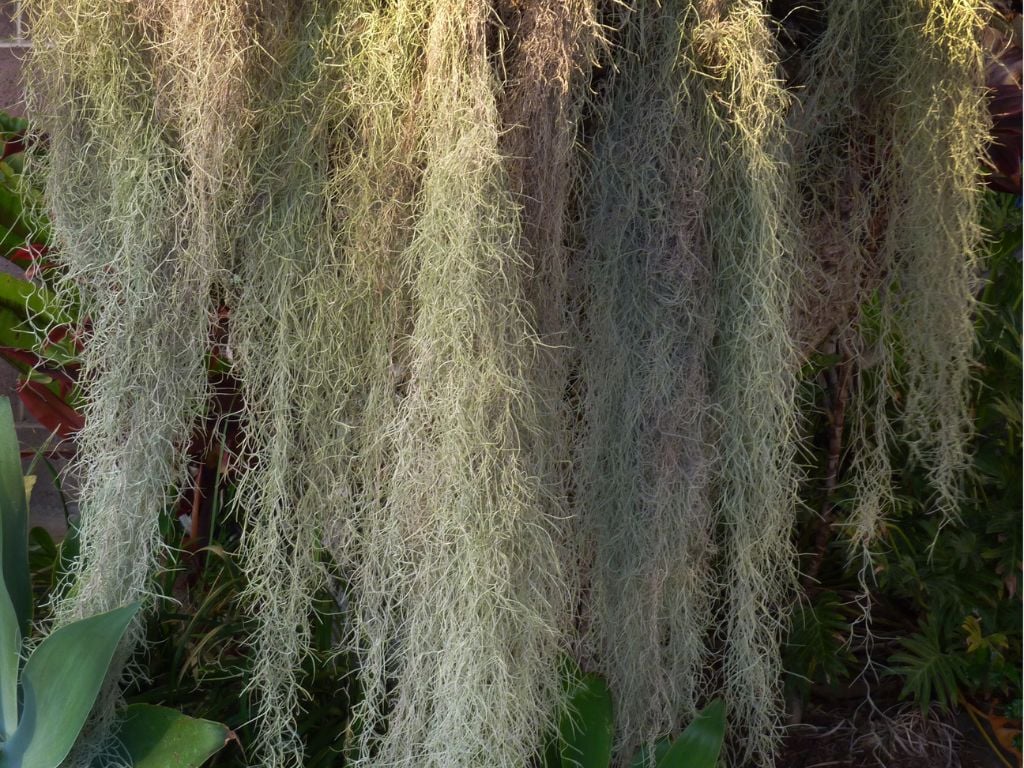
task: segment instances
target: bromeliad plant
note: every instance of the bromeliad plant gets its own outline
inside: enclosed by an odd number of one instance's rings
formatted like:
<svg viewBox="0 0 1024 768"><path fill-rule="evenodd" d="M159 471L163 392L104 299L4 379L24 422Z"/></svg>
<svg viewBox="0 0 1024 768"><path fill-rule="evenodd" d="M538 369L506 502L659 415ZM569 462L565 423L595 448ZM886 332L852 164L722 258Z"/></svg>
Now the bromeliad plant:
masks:
<svg viewBox="0 0 1024 768"><path fill-rule="evenodd" d="M81 324L75 306L59 304L52 292L54 264L47 259L50 235L41 192L29 184L23 172L28 139L27 121L0 113L0 140L4 141L0 160L0 255L24 272L24 278L4 271L0 275L0 357L18 372L18 396L28 411L46 428L65 439L82 427L81 393L77 385L80 345L70 332Z"/></svg>
<svg viewBox="0 0 1024 768"><path fill-rule="evenodd" d="M117 648L141 606L137 603L73 622L54 630L33 648L22 665L23 650L30 633L33 606L28 561L28 516L26 492L9 400L0 399L0 568L3 578L0 601L0 765L4 768L58 768L73 749L107 677ZM135 704L120 712L110 747L94 757L97 766L120 762L134 768L196 768L225 745L230 732L218 723L195 719L162 707Z"/></svg>

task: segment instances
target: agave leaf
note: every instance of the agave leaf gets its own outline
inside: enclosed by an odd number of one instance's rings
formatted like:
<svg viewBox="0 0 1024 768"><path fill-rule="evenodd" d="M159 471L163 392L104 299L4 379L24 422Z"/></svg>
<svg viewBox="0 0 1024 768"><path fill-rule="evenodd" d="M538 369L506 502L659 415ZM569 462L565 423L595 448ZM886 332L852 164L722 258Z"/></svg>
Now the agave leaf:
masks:
<svg viewBox="0 0 1024 768"><path fill-rule="evenodd" d="M135 603L119 609L80 620L57 629L38 646L24 667L21 679L24 703L21 720L10 739L0 749L0 767L9 768L58 768L73 746L94 704L118 644L129 624L139 609L139 604Z"/></svg>
<svg viewBox="0 0 1024 768"><path fill-rule="evenodd" d="M130 760L133 768L197 768L223 747L232 736L226 725L208 720L193 718L169 708L145 704L136 704L128 707L118 725L117 738Z"/></svg>
<svg viewBox="0 0 1024 768"><path fill-rule="evenodd" d="M23 637L27 631L32 612L32 602L28 558L28 513L20 455L11 407L8 398L0 398L0 484L0 568L5 586L17 620L17 626Z"/></svg>
<svg viewBox="0 0 1024 768"><path fill-rule="evenodd" d="M0 725L3 739L7 739L14 732L17 725L17 702L18 670L20 658L21 635L15 611L6 589L0 587Z"/></svg>
<svg viewBox="0 0 1024 768"><path fill-rule="evenodd" d="M563 715L560 723L561 761L563 768L608 768L611 760L613 731L613 714L611 694L601 677L590 674L582 678L571 696L567 712Z"/></svg>
<svg viewBox="0 0 1024 768"><path fill-rule="evenodd" d="M675 741L667 752L658 760L657 768L715 768L720 754L724 738L726 720L724 702L720 699L715 699L702 711Z"/></svg>

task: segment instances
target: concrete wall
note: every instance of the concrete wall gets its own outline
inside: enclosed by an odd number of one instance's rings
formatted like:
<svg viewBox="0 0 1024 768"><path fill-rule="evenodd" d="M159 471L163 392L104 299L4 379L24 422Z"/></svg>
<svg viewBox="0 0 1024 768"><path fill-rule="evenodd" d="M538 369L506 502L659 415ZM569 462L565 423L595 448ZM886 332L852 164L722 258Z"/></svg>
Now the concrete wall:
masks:
<svg viewBox="0 0 1024 768"><path fill-rule="evenodd" d="M20 17L18 0L0 0L0 69L0 110L19 115L24 115L24 107L21 76L21 62L28 47L28 40L26 31Z"/></svg>

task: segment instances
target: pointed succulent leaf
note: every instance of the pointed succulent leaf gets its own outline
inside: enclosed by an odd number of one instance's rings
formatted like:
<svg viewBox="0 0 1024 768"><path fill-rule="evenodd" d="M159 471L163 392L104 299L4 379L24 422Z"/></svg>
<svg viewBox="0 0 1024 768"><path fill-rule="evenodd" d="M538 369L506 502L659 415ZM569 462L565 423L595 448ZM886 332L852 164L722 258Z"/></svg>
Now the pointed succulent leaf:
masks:
<svg viewBox="0 0 1024 768"><path fill-rule="evenodd" d="M0 726L3 740L8 739L17 726L17 708L18 672L20 657L21 635L16 614L7 591L0 584Z"/></svg>
<svg viewBox="0 0 1024 768"><path fill-rule="evenodd" d="M118 725L117 739L131 761L132 768L198 768L225 745L231 737L229 729L221 723L189 717L173 709L145 704L138 704L127 707Z"/></svg>
<svg viewBox="0 0 1024 768"><path fill-rule="evenodd" d="M28 557L28 513L20 455L11 407L8 398L0 398L0 570L16 617L19 630L24 637L31 618L32 604Z"/></svg>
<svg viewBox="0 0 1024 768"><path fill-rule="evenodd" d="M720 699L715 699L703 710L674 742L671 747L657 763L657 768L715 768L723 745L726 723L724 702Z"/></svg>
<svg viewBox="0 0 1024 768"><path fill-rule="evenodd" d="M73 746L97 698L117 646L139 608L136 603L119 609L80 620L56 629L36 649L27 662L22 673L23 709L21 719L12 737L0 747L0 768L58 768Z"/></svg>

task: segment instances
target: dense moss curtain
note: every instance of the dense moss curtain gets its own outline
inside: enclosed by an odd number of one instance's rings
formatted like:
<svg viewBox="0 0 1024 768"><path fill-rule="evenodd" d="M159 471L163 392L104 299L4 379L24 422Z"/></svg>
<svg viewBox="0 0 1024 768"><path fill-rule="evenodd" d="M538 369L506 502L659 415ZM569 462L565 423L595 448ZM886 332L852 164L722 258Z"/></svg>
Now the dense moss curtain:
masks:
<svg viewBox="0 0 1024 768"><path fill-rule="evenodd" d="M976 172L986 133L979 34L986 8L966 0L853 0L817 3L815 33L782 61L784 39L758 0L302 0L29 0L34 35L29 104L42 141L32 169L48 190L63 295L85 311L86 426L79 438L83 542L72 589L55 608L58 623L143 597L162 548L158 522L184 479L183 451L210 398L206 364L214 335L223 334L244 403L236 505L245 522L241 555L255 627L251 689L261 736L252 760L265 767L302 765L302 741L294 729L314 595L330 577L343 576L350 631L338 644L359 659L359 762L379 766L526 766L560 713L566 656L608 678L616 699L618 754L677 730L710 697L723 691L730 708L733 760L771 764L781 710L779 645L797 573L791 533L797 502L797 377L802 361L827 344L850 350L857 369L856 503L848 525L852 553L867 549L888 503L887 446L904 439L930 471L940 512L952 511L969 431L966 402L978 233ZM898 369L909 397L891 402Z"/></svg>

